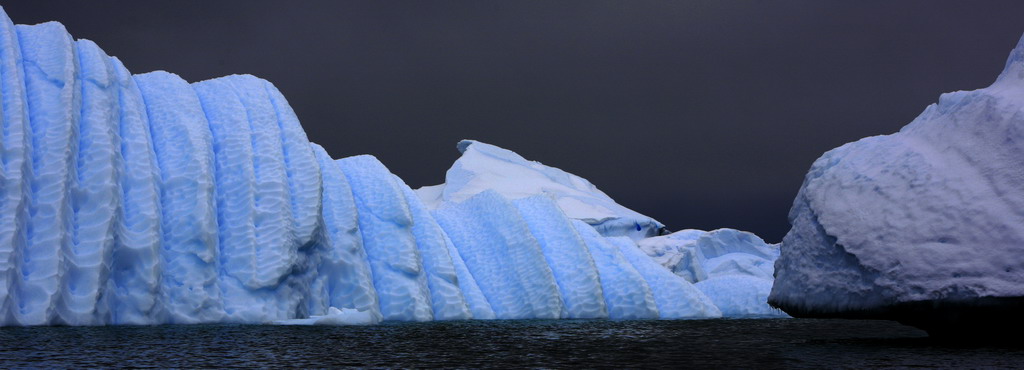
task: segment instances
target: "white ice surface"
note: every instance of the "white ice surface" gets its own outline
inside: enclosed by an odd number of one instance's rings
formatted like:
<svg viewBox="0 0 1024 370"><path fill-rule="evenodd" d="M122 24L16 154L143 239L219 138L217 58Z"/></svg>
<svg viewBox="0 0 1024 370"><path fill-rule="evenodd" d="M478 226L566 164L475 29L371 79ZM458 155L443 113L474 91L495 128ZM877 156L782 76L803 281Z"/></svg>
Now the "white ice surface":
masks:
<svg viewBox="0 0 1024 370"><path fill-rule="evenodd" d="M777 279L771 293L771 301L789 309L819 313L877 309L895 303L934 300L968 300L979 297L1024 297L1024 212L1024 100L1024 38L1010 56L1000 77L988 88L943 94L937 103L926 108L922 114L895 134L865 138L829 151L815 162L806 176L789 216L793 227L782 242L782 254L775 266Z"/></svg>
<svg viewBox="0 0 1024 370"><path fill-rule="evenodd" d="M371 312L347 308L339 309L335 307L330 307L326 315L313 315L308 318L302 319L275 320L273 324L282 325L371 325L379 323L380 319Z"/></svg>
<svg viewBox="0 0 1024 370"><path fill-rule="evenodd" d="M426 187L416 190L430 208L438 208L443 202L461 202L484 190L492 190L510 199L517 199L545 193L554 199L563 212L570 218L582 220L592 225L604 235L625 235L637 239L655 235L664 225L655 220L620 205L585 179L559 169L547 166L535 161L529 161L514 152L493 145L471 140L464 140L457 144L462 155L446 173L446 182L441 185Z"/></svg>
<svg viewBox="0 0 1024 370"><path fill-rule="evenodd" d="M711 277L735 274L743 274L771 280L773 273L773 263L778 258L779 250L777 245L768 244L754 234L732 229L720 229L708 232L699 230L687 229L667 235L644 239L638 242L638 247L654 260L677 275L693 283L705 280Z"/></svg>

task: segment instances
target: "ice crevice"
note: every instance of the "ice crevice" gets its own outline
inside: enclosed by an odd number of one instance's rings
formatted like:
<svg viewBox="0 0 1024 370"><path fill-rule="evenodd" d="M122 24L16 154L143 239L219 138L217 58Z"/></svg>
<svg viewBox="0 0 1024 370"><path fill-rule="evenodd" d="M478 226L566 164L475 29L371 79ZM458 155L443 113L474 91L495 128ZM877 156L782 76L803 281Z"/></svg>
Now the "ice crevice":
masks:
<svg viewBox="0 0 1024 370"><path fill-rule="evenodd" d="M192 83L164 70L136 75L90 40L74 40L60 24L16 25L0 10L0 326L55 325L135 325L212 323L367 324L388 321L495 319L680 319L757 315L761 306L766 267L778 255L776 247L743 233L721 231L660 235L665 225L617 203L584 178L525 158L507 149L470 139L456 144L462 155L447 172L444 184L414 190L372 155L335 159L322 147L310 142L290 104L272 83L250 75L234 75Z"/></svg>

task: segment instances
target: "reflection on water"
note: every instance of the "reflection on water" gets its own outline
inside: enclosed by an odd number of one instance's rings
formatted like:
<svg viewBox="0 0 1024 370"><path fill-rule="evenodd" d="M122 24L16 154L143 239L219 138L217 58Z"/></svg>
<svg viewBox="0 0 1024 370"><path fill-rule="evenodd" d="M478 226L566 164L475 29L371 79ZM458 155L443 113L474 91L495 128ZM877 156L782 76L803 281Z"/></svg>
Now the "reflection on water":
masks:
<svg viewBox="0 0 1024 370"><path fill-rule="evenodd" d="M376 326L348 327L219 325L128 327L68 327L0 328L0 367L67 367L128 366L188 367L249 366L339 367L344 366L373 367L413 366L434 367L547 367L614 366L687 367L754 367L759 368L899 366L983 367L1017 367L1024 362L1024 347L938 343L928 339L924 332L887 321L784 319L754 320L633 321L579 320L483 321L412 323L389 323Z"/></svg>

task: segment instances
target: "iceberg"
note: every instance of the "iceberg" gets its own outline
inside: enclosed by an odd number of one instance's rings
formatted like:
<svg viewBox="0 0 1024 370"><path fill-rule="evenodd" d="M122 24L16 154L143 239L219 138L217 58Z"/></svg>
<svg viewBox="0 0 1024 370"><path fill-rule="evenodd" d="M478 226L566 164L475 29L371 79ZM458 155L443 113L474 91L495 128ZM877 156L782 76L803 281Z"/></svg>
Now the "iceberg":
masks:
<svg viewBox="0 0 1024 370"><path fill-rule="evenodd" d="M653 263L657 263L684 280L694 284L726 317L787 317L785 313L768 305L767 298L773 283L774 264L780 253L779 245L768 244L754 234L733 229L724 228L708 232L700 230L688 229L661 236L643 239L637 243L639 250L645 253Z"/></svg>
<svg viewBox="0 0 1024 370"><path fill-rule="evenodd" d="M991 86L977 90L943 94L937 103L927 107L916 119L895 134L870 137L833 149L814 162L801 187L789 215L792 228L782 241L781 254L775 265L775 282L769 298L771 304L795 316L895 319L940 335L1024 326L1017 313L1024 296L1024 218L1024 109L1024 38L1011 53L1001 74Z"/></svg>
<svg viewBox="0 0 1024 370"><path fill-rule="evenodd" d="M443 185L414 190L370 154L335 159L320 146L310 142L285 98L271 83L253 76L235 75L192 83L164 70L135 75L89 40L74 40L60 24L16 25L0 10L0 268L0 326L55 325L138 325L216 323L257 323L291 325L345 325L400 321L490 319L684 319L750 315L763 299L776 249L740 232L680 233L664 236L663 224L622 206L581 177L525 159L511 151L468 139L457 144L463 155L448 172ZM693 246L674 246L652 259L649 245L686 236Z"/></svg>
<svg viewBox="0 0 1024 370"><path fill-rule="evenodd" d="M583 221L591 225L604 236L629 236L636 240L661 234L665 226L657 221L618 204L586 179L561 170L528 160L510 150L473 140L463 140L456 145L462 155L446 173L445 183L416 189L428 207L435 208L446 202L461 202L483 191L489 190L494 191L509 199L517 199L542 194L552 197L567 217Z"/></svg>

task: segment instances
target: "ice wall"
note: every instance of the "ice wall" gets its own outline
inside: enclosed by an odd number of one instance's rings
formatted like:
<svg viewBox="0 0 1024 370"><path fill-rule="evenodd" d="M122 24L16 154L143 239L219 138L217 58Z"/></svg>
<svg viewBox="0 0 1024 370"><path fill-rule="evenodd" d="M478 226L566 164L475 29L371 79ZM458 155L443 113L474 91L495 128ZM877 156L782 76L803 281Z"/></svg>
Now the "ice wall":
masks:
<svg viewBox="0 0 1024 370"><path fill-rule="evenodd" d="M583 178L527 160L510 151L480 142L464 141L457 146L464 154L449 173L443 196L421 199L430 189L415 192L371 155L334 159L320 146L310 143L288 103L272 84L252 76L234 75L190 84L174 74L161 71L135 75L89 40L74 41L59 22L17 27L0 11L0 271L0 326L198 323L375 323L382 320L403 321L482 319L552 319L565 318L662 319L721 317L723 312L748 313L715 307L716 302L755 302L760 289L731 301L717 299L743 289L705 289L657 264L633 242L661 232L662 224L619 205ZM733 274L755 265L752 259L734 258L739 264L718 263ZM727 251L756 254L739 243Z"/></svg>
<svg viewBox="0 0 1024 370"><path fill-rule="evenodd" d="M781 257L776 263L776 280L770 296L772 304L798 315L898 318L905 320L934 320L933 324L1001 317L1003 331L1009 319L1019 317L1020 297L1024 295L1024 220L1024 109L1024 38L1010 56L999 78L989 88L943 94L937 103L926 108L922 114L895 134L865 138L829 151L812 164L788 217L793 227L783 240ZM985 307L986 312L972 317L964 311L971 306Z"/></svg>

